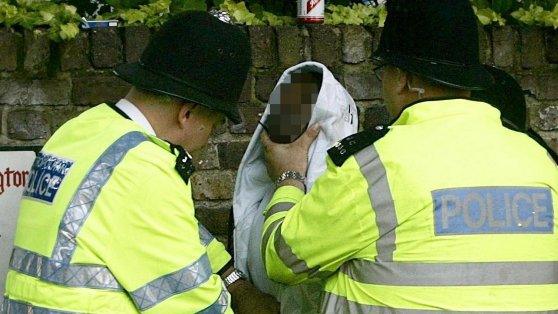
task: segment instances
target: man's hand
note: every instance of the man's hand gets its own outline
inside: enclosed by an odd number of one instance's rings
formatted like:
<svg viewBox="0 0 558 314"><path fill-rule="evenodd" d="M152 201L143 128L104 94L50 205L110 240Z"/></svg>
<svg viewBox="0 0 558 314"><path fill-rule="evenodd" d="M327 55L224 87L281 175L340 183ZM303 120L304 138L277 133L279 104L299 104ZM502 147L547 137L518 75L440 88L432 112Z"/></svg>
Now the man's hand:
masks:
<svg viewBox="0 0 558 314"><path fill-rule="evenodd" d="M247 281L241 279L231 285L229 289L232 299L232 307L234 312L238 314L250 314L254 313L269 314L275 314L280 312L280 304L273 296L263 293Z"/></svg>
<svg viewBox="0 0 558 314"><path fill-rule="evenodd" d="M320 129L319 124L315 124L307 129L295 142L287 144L278 144L271 141L266 131L263 131L260 138L264 147L265 158L267 166L268 174L272 180L276 180L282 173L289 170L298 172L304 175L306 174L308 163L308 149L319 133Z"/></svg>
<svg viewBox="0 0 558 314"><path fill-rule="evenodd" d="M263 293L249 282L243 279L239 279L228 287L227 287L232 299L232 308L235 313L240 314L253 314L251 313L274 314L280 312L280 304L273 296ZM234 271L234 267L230 266L220 277L225 278Z"/></svg>

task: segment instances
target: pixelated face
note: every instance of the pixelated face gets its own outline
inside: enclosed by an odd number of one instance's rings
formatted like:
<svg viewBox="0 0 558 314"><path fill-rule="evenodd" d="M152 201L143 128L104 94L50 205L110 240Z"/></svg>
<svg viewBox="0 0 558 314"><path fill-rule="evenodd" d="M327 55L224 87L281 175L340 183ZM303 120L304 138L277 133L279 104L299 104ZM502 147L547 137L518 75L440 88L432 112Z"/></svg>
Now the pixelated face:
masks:
<svg viewBox="0 0 558 314"><path fill-rule="evenodd" d="M317 73L293 73L291 76L291 83L283 83L279 85L279 93L273 95L270 99L270 114L265 122L265 126L267 130L271 140L277 143L290 143L295 141L306 129L310 120L312 111L312 105L316 103L321 85L321 79L317 77Z"/></svg>

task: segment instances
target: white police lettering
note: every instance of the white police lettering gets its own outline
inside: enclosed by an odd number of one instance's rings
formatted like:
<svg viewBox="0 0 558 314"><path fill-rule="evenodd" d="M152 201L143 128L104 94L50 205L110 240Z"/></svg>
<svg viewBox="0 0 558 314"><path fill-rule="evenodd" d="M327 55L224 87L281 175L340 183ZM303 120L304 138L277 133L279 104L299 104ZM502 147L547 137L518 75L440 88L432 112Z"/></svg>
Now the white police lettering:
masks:
<svg viewBox="0 0 558 314"><path fill-rule="evenodd" d="M437 235L454 234L505 233L553 233L553 218L554 214L551 194L549 188L513 187L491 187L489 188L468 188L439 190L432 192L435 214L435 227Z"/></svg>
<svg viewBox="0 0 558 314"><path fill-rule="evenodd" d="M26 197L34 198L51 203L55 196L62 181L73 164L73 162L53 155L50 155L40 152L36 158L31 170L30 178L23 195Z"/></svg>

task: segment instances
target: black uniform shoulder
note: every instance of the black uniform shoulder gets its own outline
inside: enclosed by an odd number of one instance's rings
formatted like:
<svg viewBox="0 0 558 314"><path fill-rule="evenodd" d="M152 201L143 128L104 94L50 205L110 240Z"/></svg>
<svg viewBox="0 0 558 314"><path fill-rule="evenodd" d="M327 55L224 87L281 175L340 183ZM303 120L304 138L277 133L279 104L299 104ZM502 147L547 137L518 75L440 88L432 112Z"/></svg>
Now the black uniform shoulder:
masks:
<svg viewBox="0 0 558 314"><path fill-rule="evenodd" d="M374 143L385 135L388 131L387 126L379 125L373 129L365 130L361 132L353 134L341 140L328 150L328 154L335 165L339 167L351 156Z"/></svg>

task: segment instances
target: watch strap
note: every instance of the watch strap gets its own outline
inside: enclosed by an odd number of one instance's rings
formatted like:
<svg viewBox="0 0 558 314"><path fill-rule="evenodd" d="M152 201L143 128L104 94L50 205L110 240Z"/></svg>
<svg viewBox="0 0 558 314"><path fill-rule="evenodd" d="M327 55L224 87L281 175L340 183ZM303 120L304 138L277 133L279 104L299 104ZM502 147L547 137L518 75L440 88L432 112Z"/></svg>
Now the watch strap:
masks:
<svg viewBox="0 0 558 314"><path fill-rule="evenodd" d="M244 278L245 277L243 273L240 271L236 269L235 268L232 272L223 279L224 283L227 288L234 283L239 280Z"/></svg>
<svg viewBox="0 0 558 314"><path fill-rule="evenodd" d="M292 179L300 182L306 187L305 183L306 177L299 172L297 171L288 170L284 172L283 172L277 179L275 183L278 185L282 182L288 179Z"/></svg>

